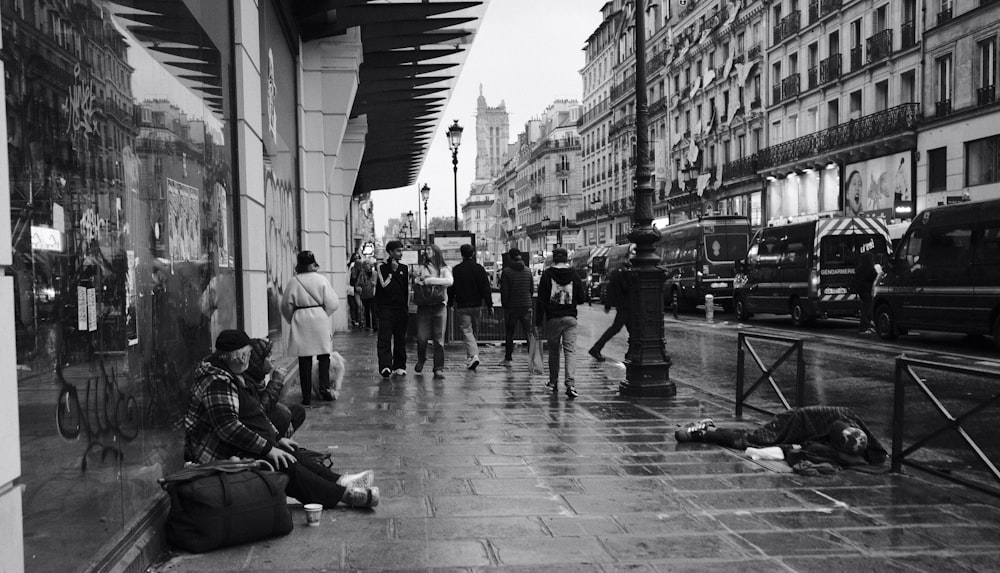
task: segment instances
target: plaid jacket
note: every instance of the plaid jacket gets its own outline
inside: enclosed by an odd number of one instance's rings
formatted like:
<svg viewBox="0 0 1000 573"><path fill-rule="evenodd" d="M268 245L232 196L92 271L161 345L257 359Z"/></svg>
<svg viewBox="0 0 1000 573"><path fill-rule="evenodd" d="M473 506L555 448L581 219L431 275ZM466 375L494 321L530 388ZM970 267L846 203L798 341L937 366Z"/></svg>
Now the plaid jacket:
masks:
<svg viewBox="0 0 1000 573"><path fill-rule="evenodd" d="M234 456L259 458L267 454L277 442L278 433L267 417L258 401L240 378L230 372L214 354L200 364L195 371L196 381L191 390L191 396L185 420L185 441L184 456L186 461L202 463Z"/></svg>

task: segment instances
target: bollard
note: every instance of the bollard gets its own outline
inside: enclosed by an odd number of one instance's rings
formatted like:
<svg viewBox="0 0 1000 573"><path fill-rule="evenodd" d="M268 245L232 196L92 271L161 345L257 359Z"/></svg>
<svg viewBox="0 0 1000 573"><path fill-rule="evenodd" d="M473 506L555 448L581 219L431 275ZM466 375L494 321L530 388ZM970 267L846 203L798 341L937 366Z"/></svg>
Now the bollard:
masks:
<svg viewBox="0 0 1000 573"><path fill-rule="evenodd" d="M705 294L705 306L706 322L713 322L714 318L714 296L711 294Z"/></svg>

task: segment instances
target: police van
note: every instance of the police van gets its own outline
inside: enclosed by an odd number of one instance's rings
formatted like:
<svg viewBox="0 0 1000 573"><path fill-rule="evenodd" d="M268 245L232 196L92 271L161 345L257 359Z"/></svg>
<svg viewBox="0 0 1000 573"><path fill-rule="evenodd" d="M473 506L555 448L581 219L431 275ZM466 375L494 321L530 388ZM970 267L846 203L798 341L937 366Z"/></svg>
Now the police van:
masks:
<svg viewBox="0 0 1000 573"><path fill-rule="evenodd" d="M877 282L874 291L874 320L876 332L883 338L891 339L912 329L920 329L993 336L995 345L1000 349L1000 199L987 201L962 203L926 209L913 220L886 267L884 277Z"/></svg>
<svg viewBox="0 0 1000 573"><path fill-rule="evenodd" d="M661 229L661 239L655 244L660 260L660 268L666 272L665 296L664 305L679 310L691 309L705 301L705 295L712 294L715 302L727 310L732 310L733 283L735 274L733 261L747 252L751 230L748 218L740 216L707 216L667 226Z"/></svg>
<svg viewBox="0 0 1000 573"><path fill-rule="evenodd" d="M861 253L873 249L876 254L888 256L891 241L884 219L872 217L837 217L764 228L756 233L744 258L735 262L736 276L734 283L734 304L738 320L745 321L756 313L789 314L797 327L819 318L856 316L861 305L853 287L856 263Z"/></svg>

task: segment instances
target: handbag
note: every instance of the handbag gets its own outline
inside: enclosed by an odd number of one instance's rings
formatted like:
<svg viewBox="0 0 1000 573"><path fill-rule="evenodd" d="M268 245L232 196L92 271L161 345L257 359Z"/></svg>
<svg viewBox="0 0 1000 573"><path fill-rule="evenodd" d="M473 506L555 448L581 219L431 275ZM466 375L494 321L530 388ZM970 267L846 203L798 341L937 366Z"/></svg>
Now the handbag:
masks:
<svg viewBox="0 0 1000 573"><path fill-rule="evenodd" d="M447 287L443 285L435 285L419 284L413 283L413 302L418 306L428 306L444 304L446 299L446 295Z"/></svg>
<svg viewBox="0 0 1000 573"><path fill-rule="evenodd" d="M292 518L287 506L285 490L289 479L284 473L272 471L270 464L261 460L246 461L217 461L188 467L157 481L170 497L170 508L166 522L166 534L169 545L194 553L200 553L286 534L292 530Z"/></svg>
<svg viewBox="0 0 1000 573"><path fill-rule="evenodd" d="M544 373L544 364L542 354L542 342L536 332L533 331L528 334L529 354L529 369L532 374L540 374Z"/></svg>

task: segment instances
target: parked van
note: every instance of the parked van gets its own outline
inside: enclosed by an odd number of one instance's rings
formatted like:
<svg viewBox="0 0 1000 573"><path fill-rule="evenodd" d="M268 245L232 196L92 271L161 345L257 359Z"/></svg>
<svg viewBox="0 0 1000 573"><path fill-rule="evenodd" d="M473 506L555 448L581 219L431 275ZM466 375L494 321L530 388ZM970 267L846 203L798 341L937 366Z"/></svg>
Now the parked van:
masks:
<svg viewBox="0 0 1000 573"><path fill-rule="evenodd" d="M732 309L734 270L734 259L746 254L751 233L749 219L741 216L708 216L670 225L661 229L661 239L654 244L661 261L660 266L666 273L664 306L674 306L679 310L694 308L697 304L704 304L705 295L712 294L716 303L728 310Z"/></svg>
<svg viewBox="0 0 1000 573"><path fill-rule="evenodd" d="M853 316L859 313L859 300L853 289L856 262L861 252L874 248L874 252L888 256L890 239L885 222L882 218L826 218L800 223L765 228L757 232L744 259L736 261L736 277L734 285L734 302L738 320L746 320L756 313L790 314L795 325L800 326L817 318Z"/></svg>
<svg viewBox="0 0 1000 573"><path fill-rule="evenodd" d="M912 329L918 329L992 335L996 346L1000 349L1000 199L981 202L971 202L926 209L913 220L885 269L885 276L876 283L874 299L874 319L876 331L882 338L891 339Z"/></svg>

